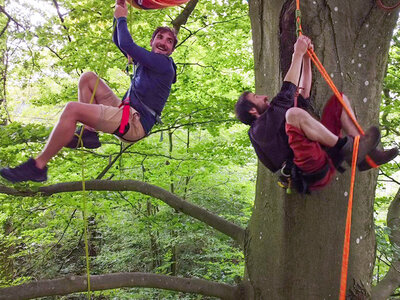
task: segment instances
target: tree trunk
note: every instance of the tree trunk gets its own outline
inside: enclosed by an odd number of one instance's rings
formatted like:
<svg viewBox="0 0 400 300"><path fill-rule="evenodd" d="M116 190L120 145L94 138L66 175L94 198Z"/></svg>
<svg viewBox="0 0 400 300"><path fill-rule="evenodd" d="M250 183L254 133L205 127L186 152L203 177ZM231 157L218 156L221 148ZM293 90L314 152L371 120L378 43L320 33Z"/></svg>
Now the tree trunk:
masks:
<svg viewBox="0 0 400 300"><path fill-rule="evenodd" d="M13 245L8 245L6 241L0 241L0 284L5 284L13 279L14 271L14 261L12 257L15 249ZM13 230L13 226L11 218L8 218L3 225L2 232L4 236L8 236Z"/></svg>
<svg viewBox="0 0 400 300"><path fill-rule="evenodd" d="M345 222L350 182L350 167L345 174L338 174L333 182L323 190L306 196L286 195L276 184L277 178L259 163L258 176L254 211L249 224L245 250L247 277L254 289L254 299L338 299ZM382 83L392 32L398 16L397 11L389 13L380 10L373 0L335 1L301 0L303 32L313 40L315 51L338 88L349 96L361 126L365 129L378 123L379 108ZM290 62L295 38L294 1L281 1L249 0L253 35L256 83L256 92L272 96L278 92ZM375 239L373 217L373 204L377 174L376 170L362 173L357 172L353 207L347 292L351 299L367 299L371 292L372 273L375 256ZM318 114L332 92L314 67L312 99Z"/></svg>
<svg viewBox="0 0 400 300"><path fill-rule="evenodd" d="M1 15L0 18L0 62L1 60L0 69L0 125L7 125L8 121L7 105L6 98L7 74L8 69L7 34L7 30L10 23L10 20L3 15ZM5 7L4 1L0 0L0 6Z"/></svg>

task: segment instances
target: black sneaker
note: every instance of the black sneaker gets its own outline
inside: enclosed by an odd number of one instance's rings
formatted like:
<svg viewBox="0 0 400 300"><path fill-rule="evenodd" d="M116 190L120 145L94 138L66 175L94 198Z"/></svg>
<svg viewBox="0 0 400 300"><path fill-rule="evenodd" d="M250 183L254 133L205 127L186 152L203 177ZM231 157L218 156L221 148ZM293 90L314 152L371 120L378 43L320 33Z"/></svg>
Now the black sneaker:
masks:
<svg viewBox="0 0 400 300"><path fill-rule="evenodd" d="M90 149L95 149L100 147L101 146L101 142L99 140L98 133L90 130L84 129L82 135L83 148L84 147ZM74 149L81 147L82 146L80 140L79 142L79 138L81 131L81 126L76 129L76 130L74 135L70 142L64 147Z"/></svg>
<svg viewBox="0 0 400 300"><path fill-rule="evenodd" d="M7 180L13 183L21 182L26 181L42 182L47 180L47 167L40 169L36 167L35 161L32 157L28 161L14 168L4 168L0 170L0 175Z"/></svg>

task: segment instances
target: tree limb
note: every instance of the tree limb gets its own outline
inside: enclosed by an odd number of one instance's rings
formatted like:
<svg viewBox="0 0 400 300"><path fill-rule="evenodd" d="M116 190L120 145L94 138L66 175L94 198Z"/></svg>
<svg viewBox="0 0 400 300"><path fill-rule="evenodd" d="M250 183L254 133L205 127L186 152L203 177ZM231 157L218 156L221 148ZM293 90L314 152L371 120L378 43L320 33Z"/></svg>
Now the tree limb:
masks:
<svg viewBox="0 0 400 300"><path fill-rule="evenodd" d="M65 29L69 42L73 41L72 40L68 32L68 29L65 24L64 19L60 11L58 2L55 0L53 0L53 4L55 5L57 12L58 15L61 22L63 28Z"/></svg>
<svg viewBox="0 0 400 300"><path fill-rule="evenodd" d="M5 11L4 7L0 5L0 11L8 17L8 19L13 21L18 27L22 27L24 30L24 26L23 26L19 23L10 15Z"/></svg>
<svg viewBox="0 0 400 300"><path fill-rule="evenodd" d="M400 285L400 220L400 189L399 189L388 210L387 220L387 224L391 231L389 238L392 245L394 249L394 255L390 269L381 281L377 285L373 287L372 292L372 300L383 300L388 299L391 295Z"/></svg>
<svg viewBox="0 0 400 300"><path fill-rule="evenodd" d="M4 34L7 29L10 22L10 17L9 19L8 17L7 22L4 28L2 29L0 33L0 37Z"/></svg>
<svg viewBox="0 0 400 300"><path fill-rule="evenodd" d="M103 180L91 180L85 182L85 187L87 191L135 191L158 199L177 210L205 223L235 240L243 248L245 230L239 226L220 217L196 205L184 200L177 196L160 187L140 181L130 180L113 181ZM82 182L69 182L40 187L38 190L19 190L0 184L0 193L17 196L28 197L39 195L44 196L50 196L58 193L82 191Z"/></svg>
<svg viewBox="0 0 400 300"><path fill-rule="evenodd" d="M185 8L180 15L171 22L176 32L176 34L178 34L181 26L185 24L192 13L198 2L198 0L191 0L186 6Z"/></svg>
<svg viewBox="0 0 400 300"><path fill-rule="evenodd" d="M112 289L126 287L134 287L157 288L182 292L201 294L201 295L218 297L222 299L238 299L239 295L239 288L231 285L194 278L190 279L164 275L144 273L117 273L102 275L92 275L90 279L91 289L93 291ZM43 280L11 287L0 289L0 300L15 300L30 299L47 296L64 295L79 292L85 292L87 288L86 276L70 276L51 280Z"/></svg>

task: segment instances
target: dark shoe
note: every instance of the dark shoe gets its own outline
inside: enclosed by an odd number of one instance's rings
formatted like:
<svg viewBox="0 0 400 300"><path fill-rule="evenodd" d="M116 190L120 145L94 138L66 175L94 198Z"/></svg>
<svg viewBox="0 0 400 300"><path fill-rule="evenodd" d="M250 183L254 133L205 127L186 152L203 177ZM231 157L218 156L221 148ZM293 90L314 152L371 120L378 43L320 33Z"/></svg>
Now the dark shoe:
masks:
<svg viewBox="0 0 400 300"><path fill-rule="evenodd" d="M84 147L90 149L94 149L98 148L102 145L101 144L99 140L98 133L90 130L84 129L82 135L83 148ZM82 146L80 140L79 142L79 138L81 131L81 127L78 127L75 132L74 136L71 140L65 147L69 148L74 149L78 148Z"/></svg>
<svg viewBox="0 0 400 300"><path fill-rule="evenodd" d="M47 180L47 167L40 169L36 167L35 161L32 157L28 161L14 168L4 168L0 170L0 175L4 178L13 183L27 181L42 182Z"/></svg>
<svg viewBox="0 0 400 300"><path fill-rule="evenodd" d="M398 154L399 153L398 148L391 148L393 149L386 150L382 150L374 149L372 152L368 153L368 154L373 161L374 161L377 166L382 165L394 159ZM368 170L372 168L364 158L358 165L359 172L360 171L364 171Z"/></svg>
<svg viewBox="0 0 400 300"><path fill-rule="evenodd" d="M377 127L372 126L366 131L364 135L360 137L359 148L357 159L357 164L364 160L366 155L376 148L379 143L380 139L380 133ZM340 151L339 153L343 156L344 159L351 167L353 151L354 138L350 136L347 136L347 141Z"/></svg>

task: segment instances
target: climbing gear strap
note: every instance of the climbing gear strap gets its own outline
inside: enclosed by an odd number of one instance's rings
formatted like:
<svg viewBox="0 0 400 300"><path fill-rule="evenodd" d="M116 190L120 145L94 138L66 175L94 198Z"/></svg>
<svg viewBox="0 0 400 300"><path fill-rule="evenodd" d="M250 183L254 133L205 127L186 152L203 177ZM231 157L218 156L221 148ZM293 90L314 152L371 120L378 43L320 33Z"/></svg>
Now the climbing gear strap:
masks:
<svg viewBox="0 0 400 300"><path fill-rule="evenodd" d="M119 107L123 106L123 108L120 126L118 131L117 135L120 136L124 135L127 131L126 128L129 124L130 108L130 98L128 94L128 97L123 100Z"/></svg>
<svg viewBox="0 0 400 300"><path fill-rule="evenodd" d="M296 3L295 17L296 21L296 33L297 37L302 34L301 17L301 15L300 4L298 0Z"/></svg>
<svg viewBox="0 0 400 300"><path fill-rule="evenodd" d="M299 167L295 165L292 159L288 159L283 165L280 171L281 174L278 180L278 185L286 190L287 193L290 194L293 187L299 194L309 194L310 192L309 187L313 184L323 179L328 173L330 169L330 166L328 162L320 169L316 172L308 173L303 172Z"/></svg>
<svg viewBox="0 0 400 300"><path fill-rule="evenodd" d="M84 224L84 233L85 251L86 263L87 285L87 289L88 299L91 300L91 295L90 272L90 266L88 244L88 232L87 209L87 203L85 179L85 152L83 151L81 152L82 164L82 168L81 172L82 176L82 180L83 204L83 212L82 212ZM98 75L96 81L89 104L92 104L100 81L100 77ZM82 126L78 139L78 145L80 144L83 148L83 142L82 137L84 129L84 126Z"/></svg>
<svg viewBox="0 0 400 300"><path fill-rule="evenodd" d="M340 287L340 291L339 300L345 300L346 296L347 277L348 269L348 265L350 246L351 225L352 215L352 209L355 179L356 165L357 160L360 136L356 136L354 139L354 144L352 160L351 177L351 181L347 212L346 221L344 243L343 248L342 263L341 272Z"/></svg>

